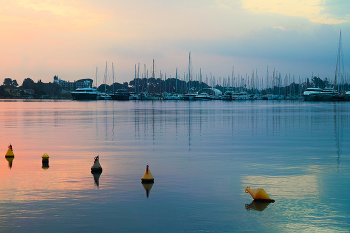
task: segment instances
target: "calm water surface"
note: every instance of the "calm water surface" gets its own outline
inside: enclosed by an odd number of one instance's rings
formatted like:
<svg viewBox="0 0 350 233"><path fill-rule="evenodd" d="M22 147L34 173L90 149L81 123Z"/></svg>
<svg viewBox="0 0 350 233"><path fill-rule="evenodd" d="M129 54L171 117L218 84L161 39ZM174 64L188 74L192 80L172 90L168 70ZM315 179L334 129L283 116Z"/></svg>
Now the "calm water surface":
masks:
<svg viewBox="0 0 350 233"><path fill-rule="evenodd" d="M338 103L314 103L294 101L242 101L226 102L220 101L196 102L174 101L130 101L126 102L110 101L13 101L1 100L0 105L0 148L5 156L9 142L13 145L15 157L12 163L4 158L0 160L0 232L247 232L350 232L350 159L350 102ZM276 203L257 205L244 191L247 186L264 189ZM148 163L155 180L154 186L143 186L140 180ZM99 154L103 172L100 177L94 177L90 172L94 157ZM50 157L50 169L42 169L41 157L46 152ZM150 194L147 199L146 188Z"/></svg>

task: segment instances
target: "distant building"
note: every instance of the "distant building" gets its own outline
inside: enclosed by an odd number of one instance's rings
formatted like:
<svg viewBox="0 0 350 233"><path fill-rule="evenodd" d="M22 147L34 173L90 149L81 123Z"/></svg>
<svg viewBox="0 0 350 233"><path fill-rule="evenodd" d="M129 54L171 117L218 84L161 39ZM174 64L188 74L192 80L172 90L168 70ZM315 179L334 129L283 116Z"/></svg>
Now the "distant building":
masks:
<svg viewBox="0 0 350 233"><path fill-rule="evenodd" d="M59 84L62 88L63 90L68 91L73 91L77 89L78 88L85 88L87 87L92 88L93 80L91 79L82 79L72 82L59 79L56 75L54 78L54 83L55 83Z"/></svg>

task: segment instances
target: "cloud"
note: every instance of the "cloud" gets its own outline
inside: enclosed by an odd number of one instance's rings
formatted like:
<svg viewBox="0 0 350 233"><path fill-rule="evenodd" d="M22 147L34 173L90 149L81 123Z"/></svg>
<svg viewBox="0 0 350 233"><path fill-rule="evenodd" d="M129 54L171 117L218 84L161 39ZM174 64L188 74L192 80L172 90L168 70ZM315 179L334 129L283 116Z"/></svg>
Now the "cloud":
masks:
<svg viewBox="0 0 350 233"><path fill-rule="evenodd" d="M323 7L323 9L321 12L321 13L331 15L336 18L342 18L349 19L349 14L350 2L347 0L326 0L328 1L324 1L319 5Z"/></svg>
<svg viewBox="0 0 350 233"><path fill-rule="evenodd" d="M348 15L343 12L339 15L341 5L346 5L350 4L340 0L337 0L343 4L338 5L330 4L325 0L272 0L268 1L252 0L242 0L242 8L248 10L257 14L278 14L306 18L315 23L332 24L338 24L350 21Z"/></svg>
<svg viewBox="0 0 350 233"><path fill-rule="evenodd" d="M109 13L107 12L102 13L77 0L67 1L69 0L58 0L54 1L50 0L39 0L35 1L23 0L16 0L9 3L2 3L0 6L0 22L2 22L2 26L7 25L9 27L30 28L44 30L49 30L51 29L63 31L76 30L83 30L102 23L109 17Z"/></svg>

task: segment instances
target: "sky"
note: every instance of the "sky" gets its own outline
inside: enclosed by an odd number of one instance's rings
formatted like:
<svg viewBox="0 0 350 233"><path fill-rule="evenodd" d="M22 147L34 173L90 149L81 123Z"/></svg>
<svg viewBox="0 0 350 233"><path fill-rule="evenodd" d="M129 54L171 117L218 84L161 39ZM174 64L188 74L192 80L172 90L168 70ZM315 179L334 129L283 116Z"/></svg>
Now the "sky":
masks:
<svg viewBox="0 0 350 233"><path fill-rule="evenodd" d="M43 0L0 0L0 81L6 78L16 79L20 86L25 78L30 78L35 81L52 82L55 75L65 81L73 81L85 78L96 80L96 67L98 85L103 84L107 65L107 83L112 83L114 71L115 82L128 82L135 77L135 65L140 67L140 73L152 72L152 60L155 60L155 75L159 78L160 72L168 78L175 77L176 68L181 79L188 72L189 52L191 52L191 66L193 78L201 72L203 77L229 77L234 71L234 76L250 76L254 71L261 78L267 75L267 66L270 77L274 69L284 77L287 74L296 79L310 77L315 74L321 78L334 79L338 50L340 29L342 34L342 48L345 73L349 72L350 56L350 1L346 0L181 0L174 1L164 0Z"/></svg>

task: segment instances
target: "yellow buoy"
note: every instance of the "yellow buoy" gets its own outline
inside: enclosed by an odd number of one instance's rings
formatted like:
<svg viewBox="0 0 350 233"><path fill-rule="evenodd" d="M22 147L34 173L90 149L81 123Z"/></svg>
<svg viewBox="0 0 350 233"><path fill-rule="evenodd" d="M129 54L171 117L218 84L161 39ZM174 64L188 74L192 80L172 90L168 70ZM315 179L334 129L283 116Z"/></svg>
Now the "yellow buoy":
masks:
<svg viewBox="0 0 350 233"><path fill-rule="evenodd" d="M144 174L142 178L141 177L141 182L144 183L154 183L154 179L149 169L149 167L147 163L145 174L144 172Z"/></svg>
<svg viewBox="0 0 350 233"><path fill-rule="evenodd" d="M99 162L99 155L94 158L94 163L92 167L91 168L91 173L95 173L99 174L97 173L101 174L102 172L102 168Z"/></svg>
<svg viewBox="0 0 350 233"><path fill-rule="evenodd" d="M250 189L249 185L245 190L245 193L250 193L250 194L255 201L268 202L276 202L270 198L267 194L264 189Z"/></svg>
<svg viewBox="0 0 350 233"><path fill-rule="evenodd" d="M14 157L13 149L11 143L8 147L8 150L6 154L5 153L5 158L8 157Z"/></svg>
<svg viewBox="0 0 350 233"><path fill-rule="evenodd" d="M45 170L49 168L49 156L46 152L42 157L42 168Z"/></svg>

